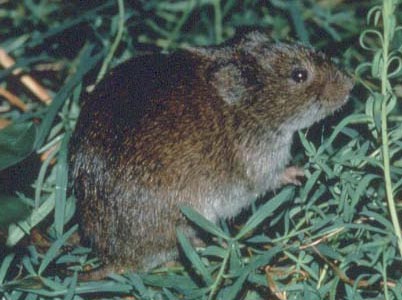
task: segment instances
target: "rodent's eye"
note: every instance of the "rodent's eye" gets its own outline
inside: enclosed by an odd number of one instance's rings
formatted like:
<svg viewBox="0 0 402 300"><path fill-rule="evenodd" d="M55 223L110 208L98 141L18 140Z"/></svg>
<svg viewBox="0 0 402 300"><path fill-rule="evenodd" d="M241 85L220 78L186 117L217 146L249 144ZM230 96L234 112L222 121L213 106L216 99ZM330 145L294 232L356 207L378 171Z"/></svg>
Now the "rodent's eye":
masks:
<svg viewBox="0 0 402 300"><path fill-rule="evenodd" d="M301 68L297 68L292 71L291 76L292 80L298 83L301 83L306 81L308 77L308 71L305 69Z"/></svg>

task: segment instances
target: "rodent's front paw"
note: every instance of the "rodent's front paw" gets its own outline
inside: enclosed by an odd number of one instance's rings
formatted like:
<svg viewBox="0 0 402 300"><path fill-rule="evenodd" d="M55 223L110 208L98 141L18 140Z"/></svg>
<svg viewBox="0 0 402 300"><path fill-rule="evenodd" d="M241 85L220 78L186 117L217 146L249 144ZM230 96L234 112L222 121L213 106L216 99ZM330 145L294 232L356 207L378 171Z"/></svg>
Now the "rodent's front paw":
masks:
<svg viewBox="0 0 402 300"><path fill-rule="evenodd" d="M287 168L286 168L281 177L281 183L282 185L293 184L299 186L302 184L298 177L304 177L304 170L301 168L296 166L292 166Z"/></svg>

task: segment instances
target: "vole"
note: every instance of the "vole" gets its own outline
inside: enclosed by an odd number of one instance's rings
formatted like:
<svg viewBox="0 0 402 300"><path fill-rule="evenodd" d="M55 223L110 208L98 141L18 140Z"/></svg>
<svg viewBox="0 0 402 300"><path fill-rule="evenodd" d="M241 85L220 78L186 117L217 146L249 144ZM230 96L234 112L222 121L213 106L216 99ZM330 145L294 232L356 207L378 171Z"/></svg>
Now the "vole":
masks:
<svg viewBox="0 0 402 300"><path fill-rule="evenodd" d="M188 204L212 222L233 217L259 196L288 182L297 182L297 168L288 169L293 133L312 124L337 110L346 102L353 84L351 78L341 71L323 54L301 44L273 43L263 32L250 32L232 44L222 46L191 48L167 55L157 54L134 58L113 69L85 100L70 144L71 175L77 200L82 236L98 253L110 270L117 270L121 268L148 269L171 259L175 248L177 226L188 228L179 208L179 204Z"/></svg>

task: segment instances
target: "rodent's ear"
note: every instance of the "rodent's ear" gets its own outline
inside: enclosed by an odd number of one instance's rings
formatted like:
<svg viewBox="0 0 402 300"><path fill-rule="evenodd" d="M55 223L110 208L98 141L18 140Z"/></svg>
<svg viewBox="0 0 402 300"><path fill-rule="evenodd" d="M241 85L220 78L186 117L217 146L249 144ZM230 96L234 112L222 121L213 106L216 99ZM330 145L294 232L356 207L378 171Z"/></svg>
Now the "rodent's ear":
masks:
<svg viewBox="0 0 402 300"><path fill-rule="evenodd" d="M272 44L272 40L265 34L261 32L257 31L253 31L248 33L244 36L239 44L240 48L241 48L247 53L251 53L255 55L257 57L261 56L261 53L263 53L268 45Z"/></svg>
<svg viewBox="0 0 402 300"><path fill-rule="evenodd" d="M235 64L231 63L226 64L218 67L211 71L211 76L209 76L209 81L216 89L218 93L226 103L230 104L234 104L240 101L245 98L246 92L246 87L244 81L242 77L241 71Z"/></svg>
<svg viewBox="0 0 402 300"><path fill-rule="evenodd" d="M201 58L210 61L226 61L230 59L232 55L233 50L231 47L213 46L210 46L206 47L185 47L184 49L188 52Z"/></svg>

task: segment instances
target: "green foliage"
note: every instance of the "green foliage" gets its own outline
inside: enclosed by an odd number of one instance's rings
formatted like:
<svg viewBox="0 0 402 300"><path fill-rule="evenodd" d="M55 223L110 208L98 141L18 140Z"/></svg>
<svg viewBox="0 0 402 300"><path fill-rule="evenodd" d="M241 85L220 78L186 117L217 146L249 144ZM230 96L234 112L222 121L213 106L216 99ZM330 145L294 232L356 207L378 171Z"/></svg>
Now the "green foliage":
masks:
<svg viewBox="0 0 402 300"><path fill-rule="evenodd" d="M35 128L32 123L23 123L19 124L14 124L7 127L0 132L0 170L6 169L8 167L18 163L25 158L32 152L34 144L36 132Z"/></svg>
<svg viewBox="0 0 402 300"><path fill-rule="evenodd" d="M402 143L401 88L402 60L401 7L397 0L369 1L316 0L290 1L227 0L135 1L5 1L0 8L0 48L15 59L16 64L0 70L0 87L13 93L28 107L24 111L1 98L0 122L5 120L12 124L0 131L0 224L0 238L5 242L0 247L0 291L6 299L39 299L56 298L73 299L133 296L137 299L350 299L401 299L401 265L402 241L398 218L402 185ZM74 218L75 200L68 192L68 143L78 115L81 95L103 77L106 71L126 59L150 50L167 51L189 45L219 44L232 36L244 26L264 28L275 39L295 38L327 51L350 70L355 69L356 86L350 104L333 118L299 133L295 149L295 161L306 169L306 180L301 187L288 186L263 200L255 203L245 217L215 225L187 206L181 207L183 214L197 227L211 237L211 242L203 248L195 249L182 232L178 231L178 241L185 265L165 267L146 273L116 274L104 281L84 282L78 278L83 269L100 264L89 249L78 246L70 241L77 229ZM22 84L21 75L14 75L19 70L32 76L47 89L52 101L49 105L39 100L32 89ZM34 227L50 242L46 247L38 242L25 241ZM25 162L40 158L40 163L30 165ZM32 180L22 178L27 173L35 174ZM3 181L16 184L5 187Z"/></svg>
<svg viewBox="0 0 402 300"><path fill-rule="evenodd" d="M0 198L0 227L5 227L12 223L14 223L25 218L29 216L29 210L27 205L19 198L15 196L3 195Z"/></svg>

